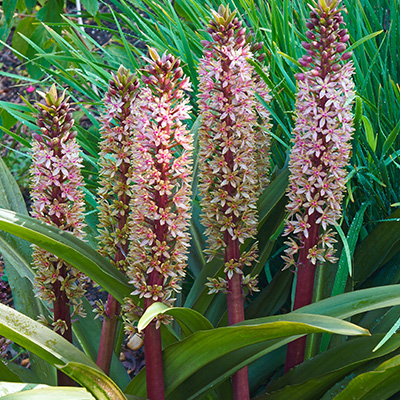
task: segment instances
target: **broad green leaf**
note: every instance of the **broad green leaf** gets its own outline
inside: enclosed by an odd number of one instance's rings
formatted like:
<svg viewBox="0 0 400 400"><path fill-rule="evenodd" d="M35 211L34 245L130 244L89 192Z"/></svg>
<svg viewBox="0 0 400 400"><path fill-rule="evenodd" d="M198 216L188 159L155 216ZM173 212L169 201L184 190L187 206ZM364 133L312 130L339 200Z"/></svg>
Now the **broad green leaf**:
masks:
<svg viewBox="0 0 400 400"><path fill-rule="evenodd" d="M70 362L77 362L98 369L95 363L79 350L72 344L58 334L48 328L15 310L10 307L0 304L0 335L10 339L29 351L31 351L53 365L64 365Z"/></svg>
<svg viewBox="0 0 400 400"><path fill-rule="evenodd" d="M61 22L62 18L61 17L63 10L64 2L61 0L48 0L46 3L36 14L37 19L46 23L49 22Z"/></svg>
<svg viewBox="0 0 400 400"><path fill-rule="evenodd" d="M145 312L138 322L137 330L140 332L145 329L148 324L159 314L167 314L173 316L182 328L182 333L186 336L199 330L207 330L213 328L212 324L202 315L194 310L188 308L174 307L169 307L162 303L158 302L152 304Z"/></svg>
<svg viewBox="0 0 400 400"><path fill-rule="evenodd" d="M186 380L187 374L200 380L199 387L205 388L222 381L240 368L256 360L266 354L281 347L299 336L269 340L264 336L265 342L254 343L246 348L245 345L250 338L244 336L245 340L242 344L243 336L236 344L229 341L225 345L230 344L236 350L227 351L225 356L216 357L212 353L220 351L214 348L214 343L211 337L215 329L211 331L202 331L192 335L181 342L172 345L165 349L163 354L169 354L168 358L164 358L164 368L167 379L166 389L169 394L172 389L176 391L182 389L182 399L189 393L193 393L190 383L194 381L190 379ZM290 319L298 313L304 313L321 314L339 318L347 318L370 310L392 306L400 304L400 285L390 285L381 287L361 290L336 296L310 305L283 316L276 316L244 321L244 324L249 325L254 324L259 326L270 322L279 321L282 317ZM205 336L208 332L211 338L205 339L206 354L203 355L205 366L199 368L197 361L192 365L185 365L185 371L175 368L177 362L171 349L179 350L176 354L180 354L180 345L189 340L194 342L191 354L189 349L186 355L181 355L187 359L197 360L197 343L196 338ZM133 393L143 396L145 384L145 375L141 372L128 386L125 393ZM182 386L176 387L175 382L182 382ZM219 329L231 329L239 326L232 327ZM243 344L244 348L238 349ZM186 389L186 384L191 387ZM172 395L170 400L175 399ZM226 338L230 338L229 334Z"/></svg>
<svg viewBox="0 0 400 400"><path fill-rule="evenodd" d="M148 325L157 315L161 314L166 311L169 307L166 305L160 302L155 302L157 303L153 303L149 308L148 307L140 319L138 323L137 329L139 333L145 329Z"/></svg>
<svg viewBox="0 0 400 400"><path fill-rule="evenodd" d="M0 376L2 380L5 380L11 382L22 382L21 378L15 373L10 370L3 360L0 360ZM1 393L1 388L0 390L0 395Z"/></svg>
<svg viewBox="0 0 400 400"><path fill-rule="evenodd" d="M333 398L336 400L346 400L350 399L355 400L385 400L399 392L400 388L399 387L400 359L400 354L394 357L382 363L382 364L372 371L361 374L350 381L346 388Z"/></svg>
<svg viewBox="0 0 400 400"><path fill-rule="evenodd" d="M0 382L0 398L4 398L4 400L54 400L55 398L58 400L98 400L83 388L61 387L54 387L38 384L14 384L7 382Z"/></svg>
<svg viewBox="0 0 400 400"><path fill-rule="evenodd" d="M366 330L346 322L324 316L296 314L280 316L276 322L226 327L197 332L183 340L166 348L163 353L164 375L167 399L181 400L188 400L196 397L213 385L217 384L248 363L249 358L260 353L259 345L263 346L265 351L261 355L266 354L269 341L290 336L292 340L300 335L315 332L331 332L348 335L369 334ZM138 379L135 378L127 388L125 393L145 394L145 386L142 374ZM218 365L224 371L216 370L214 363L221 361ZM190 364L186 363L188 359L192 360Z"/></svg>
<svg viewBox="0 0 400 400"><path fill-rule="evenodd" d="M17 0L3 0L3 2L2 4L6 22L9 26L10 25L16 8L17 2Z"/></svg>
<svg viewBox="0 0 400 400"><path fill-rule="evenodd" d="M371 360L387 355L394 351L400 347L400 335L396 336L393 341L378 352L373 353L372 350L376 344L382 337L382 335L375 335L371 337L356 338L322 353L307 361L297 366L280 378L268 385L266 389L266 395L261 397L260 400L282 400L286 399L297 400L307 400L318 399L331 387L338 381L355 369Z"/></svg>
<svg viewBox="0 0 400 400"><path fill-rule="evenodd" d="M97 400L126 400L126 398L117 385L106 375L98 370L82 364L74 362L70 362L59 369L62 371L88 390Z"/></svg>
<svg viewBox="0 0 400 400"><path fill-rule="evenodd" d="M95 16L99 8L99 1L97 0L82 0L82 4L86 9L92 16Z"/></svg>
<svg viewBox="0 0 400 400"><path fill-rule="evenodd" d="M343 319L365 312L376 309L398 305L400 304L400 285L388 285L385 286L370 288L342 294L330 298L324 299L294 311L293 314L298 312L303 313L308 313L324 315Z"/></svg>
<svg viewBox="0 0 400 400"><path fill-rule="evenodd" d="M0 209L0 229L15 235L21 238L29 241L51 252L61 258L89 276L117 299L122 304L124 297L129 296L133 288L127 283L128 279L111 265L111 263L94 250L88 245L71 234L30 217L7 210Z"/></svg>

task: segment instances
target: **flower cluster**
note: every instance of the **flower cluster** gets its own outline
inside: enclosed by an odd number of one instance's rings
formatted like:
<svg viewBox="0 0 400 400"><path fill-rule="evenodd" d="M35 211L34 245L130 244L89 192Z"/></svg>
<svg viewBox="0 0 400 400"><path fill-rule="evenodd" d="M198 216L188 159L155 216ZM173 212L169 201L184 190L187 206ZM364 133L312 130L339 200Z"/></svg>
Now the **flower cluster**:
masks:
<svg viewBox="0 0 400 400"><path fill-rule="evenodd" d="M189 237L188 231L190 214L192 139L183 122L190 117L188 113L190 109L184 91L190 89L189 79L183 76L180 61L171 55L165 53L161 57L151 48L149 64L145 70L143 81L146 85L141 92L142 98L146 100L143 117L143 126L139 129L135 138L134 160L136 171L134 178L133 224L131 250L129 256L130 267L128 273L137 291L133 293L145 298L145 309L154 301L172 302L172 292L181 290L179 284L185 270Z"/></svg>
<svg viewBox="0 0 400 400"><path fill-rule="evenodd" d="M100 175L98 194L100 198L99 205L99 252L104 256L110 258L112 263L120 270L125 272L127 268L126 259L128 252L128 247L130 232L132 228L130 206L132 198L132 179L136 167L132 165L134 134L139 122L140 112L140 101L138 101L138 94L139 80L121 65L117 74L113 74L109 84L109 89L104 99L105 111L101 118L102 125L99 157Z"/></svg>
<svg viewBox="0 0 400 400"><path fill-rule="evenodd" d="M82 166L82 160L79 154L79 148L75 138L77 133L72 130L74 123L70 106L64 93L59 97L54 84L47 94L39 93L46 99L46 104L36 104L39 111L37 121L41 134L33 133L31 187L33 217L73 234L79 238L84 238L84 205L83 180L80 170ZM83 274L56 256L34 245L33 261L37 270L36 283L38 294L43 300L54 302L62 297L74 306L74 313L81 313L80 298L83 294ZM57 329L61 322L55 321Z"/></svg>
<svg viewBox="0 0 400 400"><path fill-rule="evenodd" d="M209 23L208 31L213 39L211 42L203 41L204 55L199 64L199 107L202 117L202 125L199 132L200 149L199 153L200 179L199 188L203 213L202 219L208 244L207 252L211 257L218 256L225 259L225 271L229 280L235 272L241 275L246 253L239 255L239 245L249 238L255 238L257 224L257 211L256 202L261 189L266 184L256 164L262 159L257 151L259 139L264 136L260 129L255 130L259 111L260 122L265 122L269 117L256 102L255 94L257 89L261 96L269 96L266 87L261 84L261 80L256 81L253 67L249 64L248 59L252 59L251 45L246 38L246 30L235 16L235 12L230 12L228 7L221 6L217 12L213 11L214 18ZM212 282L208 286L220 286L221 282ZM227 255L228 248L232 254ZM251 253L256 253L252 248Z"/></svg>
<svg viewBox="0 0 400 400"><path fill-rule="evenodd" d="M344 194L346 179L346 168L351 152L350 140L353 132L351 111L354 85L351 76L355 70L351 62L342 63L351 57L351 53L345 52L349 38L347 30L342 28L343 20L341 15L340 1L327 2L320 0L316 6L311 9L306 36L310 41L301 43L307 52L299 61L305 70L297 75L298 87L296 110L297 114L290 165L291 176L288 190L289 202L287 207L289 214L285 234L294 234L296 238L290 238L284 259L287 267L296 265L295 256L308 242L306 258L314 263L334 260L334 233L328 226L335 224L341 215L341 204ZM311 228L316 233L310 233Z"/></svg>

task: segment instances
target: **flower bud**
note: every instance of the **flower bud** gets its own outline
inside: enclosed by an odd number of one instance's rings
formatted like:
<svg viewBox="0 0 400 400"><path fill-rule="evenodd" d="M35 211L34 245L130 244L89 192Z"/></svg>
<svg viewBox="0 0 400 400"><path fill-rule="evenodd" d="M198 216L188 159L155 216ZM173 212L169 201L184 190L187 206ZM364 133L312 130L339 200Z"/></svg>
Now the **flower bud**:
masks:
<svg viewBox="0 0 400 400"><path fill-rule="evenodd" d="M314 40L316 37L314 33L310 31L307 31L306 34L307 38L311 39L309 40Z"/></svg>
<svg viewBox="0 0 400 400"><path fill-rule="evenodd" d="M345 52L347 53L343 53L341 57L341 60L345 61L351 58L353 54L352 52Z"/></svg>

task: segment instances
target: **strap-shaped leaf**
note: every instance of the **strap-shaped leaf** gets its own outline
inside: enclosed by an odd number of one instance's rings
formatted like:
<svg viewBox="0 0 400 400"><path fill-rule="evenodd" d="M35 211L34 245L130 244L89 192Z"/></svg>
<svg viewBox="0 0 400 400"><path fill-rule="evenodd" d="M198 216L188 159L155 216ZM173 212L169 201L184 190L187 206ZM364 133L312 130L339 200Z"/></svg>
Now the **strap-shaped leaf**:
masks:
<svg viewBox="0 0 400 400"><path fill-rule="evenodd" d="M98 369L95 363L81 351L57 333L21 313L7 306L0 303L0 335L5 337L15 342L26 349L38 355L45 360L53 365L64 365L70 362L77 362Z"/></svg>
<svg viewBox="0 0 400 400"><path fill-rule="evenodd" d="M55 398L58 400L96 400L88 391L83 388L61 387L53 387L40 384L28 384L22 383L18 384L6 382L0 382L0 397L9 400L54 400Z"/></svg>
<svg viewBox="0 0 400 400"><path fill-rule="evenodd" d="M259 352L263 348L277 348L269 345L275 339L291 337L292 340L301 335L315 332L328 332L347 335L368 335L368 331L353 324L329 317L318 315L294 314L280 315L280 320L269 323L263 323L251 325L232 326L197 332L183 340L170 346L163 351L164 375L167 399L188 400L194 398L247 364L247 360ZM129 384L125 392L139 395L145 395L144 375L142 373ZM214 368L216 363L219 368Z"/></svg>
<svg viewBox="0 0 400 400"><path fill-rule="evenodd" d="M0 209L0 229L33 243L56 255L86 274L116 298L119 302L123 303L123 298L129 296L133 289L128 283L128 279L120 272L112 266L110 262L103 257L86 243L67 232L27 216L3 209Z"/></svg>
<svg viewBox="0 0 400 400"><path fill-rule="evenodd" d="M234 327L220 328L208 331L202 331L192 335L181 342L171 345L164 350L164 363L166 391L170 399L177 400L181 398L187 400L211 386L217 384L242 367L297 338L292 336L273 339L269 336L264 336L264 342L250 344L252 336L250 327L246 326L241 335L234 336L232 331L225 331L225 342L221 345L219 341L215 341L214 333L219 336L220 329L228 329L239 328L239 324ZM381 287L361 290L336 296L332 298L326 299L302 308L290 314L292 316L302 313L322 314L340 318L345 318L371 310L400 304L400 285L389 285ZM125 392L144 396L145 390L145 373L140 373L128 386ZM262 325L268 322L277 322L283 318L292 318L287 315L269 317L245 321L242 325ZM184 368L178 369L174 357L191 360ZM199 366L197 358L204 350L208 357L203 366ZM203 337L203 335L209 335L204 341L204 348L197 347L199 344L195 338ZM181 352L180 346L190 341L192 341L192 348ZM224 356L220 353L222 345L228 345L232 346L230 351L226 351ZM291 322L286 322L287 329ZM291 335L288 328L287 335ZM307 322L312 321L308 317Z"/></svg>

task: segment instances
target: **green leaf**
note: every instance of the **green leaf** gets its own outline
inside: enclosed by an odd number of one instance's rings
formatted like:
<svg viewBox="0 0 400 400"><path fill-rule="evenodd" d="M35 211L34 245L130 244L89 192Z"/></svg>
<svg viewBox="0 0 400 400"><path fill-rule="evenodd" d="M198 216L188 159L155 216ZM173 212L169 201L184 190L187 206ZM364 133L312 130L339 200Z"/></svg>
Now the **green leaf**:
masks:
<svg viewBox="0 0 400 400"><path fill-rule="evenodd" d="M62 371L88 390L97 400L107 400L111 399L116 400L126 400L126 398L117 385L107 376L98 370L82 364L74 362L70 362L59 369Z"/></svg>
<svg viewBox="0 0 400 400"><path fill-rule="evenodd" d="M95 363L92 361L83 353L61 336L48 328L10 307L0 304L0 335L10 339L26 349L36 354L53 365L64 365L71 361L80 363L98 369Z"/></svg>
<svg viewBox="0 0 400 400"><path fill-rule="evenodd" d="M346 342L318 355L307 361L297 366L281 377L269 384L266 389L266 395L259 398L259 400L282 400L286 399L295 400L307 400L320 399L322 395L338 381L350 373L350 372L374 359L385 356L400 348L400 335L397 335L394 341L375 353L371 352L377 342L381 339L382 334L369 337L356 338Z"/></svg>
<svg viewBox="0 0 400 400"><path fill-rule="evenodd" d="M6 22L9 26L12 20L13 16L13 15L15 11L17 3L17 0L3 0L2 5L3 5L3 9L6 21Z"/></svg>
<svg viewBox="0 0 400 400"><path fill-rule="evenodd" d="M339 225L335 225L335 228L339 234L340 237L342 241L344 249L344 253L346 257L347 265L348 269L348 273L351 278L352 274L352 268L351 255L349 245L346 237L343 231Z"/></svg>
<svg viewBox="0 0 400 400"><path fill-rule="evenodd" d="M124 297L130 296L132 288L128 283L128 279L111 265L111 263L104 258L84 242L67 232L30 217L7 210L0 209L0 229L15 235L51 252L61 258L89 276L117 299L122 304Z"/></svg>
<svg viewBox="0 0 400 400"><path fill-rule="evenodd" d="M94 16L97 14L99 7L99 2L96 0L82 0L82 4L91 15Z"/></svg>
<svg viewBox="0 0 400 400"><path fill-rule="evenodd" d="M389 261L392 256L400 250L400 233L398 220L400 217L400 209L398 209L388 217L386 221L379 223L357 247L354 254L354 277L355 281L361 283L363 282L378 269L388 261Z"/></svg>
<svg viewBox="0 0 400 400"><path fill-rule="evenodd" d="M381 157L384 157L393 144L396 139L397 138L400 131L400 121L399 121L388 136L383 144L382 153Z"/></svg>
<svg viewBox="0 0 400 400"><path fill-rule="evenodd" d="M357 41L347 49L347 51L351 51L353 50L363 43L377 36L383 32L383 30L379 30L381 31L374 32L370 34L363 37Z"/></svg>
<svg viewBox="0 0 400 400"><path fill-rule="evenodd" d="M398 379L400 371L400 354L383 363L374 370L359 375L350 381L346 388L333 398L336 400L346 400L350 399L355 400L385 400L399 392L399 384Z"/></svg>
<svg viewBox="0 0 400 400"><path fill-rule="evenodd" d="M48 0L46 3L36 14L37 19L44 22L61 22L62 20L61 14L63 13L64 0Z"/></svg>
<svg viewBox="0 0 400 400"><path fill-rule="evenodd" d="M213 328L212 324L202 315L194 310L188 308L174 307L169 307L162 303L156 302L150 306L139 320L137 328L139 332L145 329L148 324L158 315L163 314L167 314L173 316L177 321L181 327L184 335L187 336L199 330L207 330Z"/></svg>
<svg viewBox="0 0 400 400"><path fill-rule="evenodd" d="M14 384L6 382L0 382L0 398L4 398L6 400L54 400L55 398L58 400L96 400L90 393L83 388L61 387L54 387L38 384Z"/></svg>
<svg viewBox="0 0 400 400"><path fill-rule="evenodd" d="M199 379L198 390L221 382L240 368L295 339L295 337L276 339L269 341L264 334L264 341L246 347L246 343L252 339L245 334L238 339L232 338L233 344L229 333L224 337L229 339L223 346L232 345L231 351L227 351L225 355L218 357L219 349L215 348L212 336L217 329L232 329L241 325L228 328L218 328L211 331L203 331L193 334L179 343L173 344L162 352L169 355L164 360L164 371L167 378L166 390L169 394L174 388L174 395L178 390L182 390L182 399L188 400L191 396L185 397L187 393L193 393L192 383ZM321 314L339 318L347 318L370 310L392 306L400 304L400 285L389 285L381 287L361 290L332 297L304 307L284 316L276 316L244 321L243 325L260 325L285 319L296 318L296 313L304 313ZM138 395L143 395L145 386L144 373L136 376L126 390L126 393L134 393ZM205 352L203 356L204 366L200 367L197 363L197 338L209 335L204 341ZM184 371L176 368L176 362L174 354L194 360L193 365L186 365ZM182 353L179 346L189 341L193 347ZM182 382L182 386L176 387L175 382ZM307 323L311 320L307 317ZM177 350L176 354L171 350ZM187 379L189 375L193 379ZM171 394L171 400L175 399Z"/></svg>
<svg viewBox="0 0 400 400"><path fill-rule="evenodd" d="M0 374L1 380L12 382L22 382L21 378L15 373L10 370L4 362L3 360L0 360ZM0 387L0 396L1 394L1 385Z"/></svg>
<svg viewBox="0 0 400 400"><path fill-rule="evenodd" d="M32 17L27 17L22 19L16 27L12 40L12 46L14 50L15 50L22 55L17 54L18 58L22 59L21 55L26 56L28 51L29 45L21 36L20 33L24 34L26 36L31 37L31 36L37 27L37 23L40 23L36 18Z"/></svg>
<svg viewBox="0 0 400 400"><path fill-rule="evenodd" d="M377 145L377 141L378 137L374 135L374 131L372 125L370 121L367 116L362 116L362 120L364 127L367 141L374 153Z"/></svg>
<svg viewBox="0 0 400 400"><path fill-rule="evenodd" d="M274 322L266 323L252 323L248 321L239 326L232 326L197 332L183 340L168 347L163 351L164 376L167 399L181 400L188 400L200 395L211 386L217 384L248 363L249 357L258 357L274 349L272 345L268 346L268 342L279 338L315 332L334 332L347 335L369 334L366 330L346 322L324 316L297 314L287 314L274 318ZM138 379L135 378L127 388L125 393L145 394L145 386L142 374ZM221 360L219 368L215 370L215 363ZM260 354L260 345L264 351ZM293 341L298 336L288 339ZM269 321L270 317L264 320ZM190 359L190 364L186 361ZM282 344L286 342L281 340Z"/></svg>
<svg viewBox="0 0 400 400"><path fill-rule="evenodd" d="M380 349L396 332L399 329L400 325L400 317L387 333L383 338L377 345L373 350L373 352L374 352Z"/></svg>

